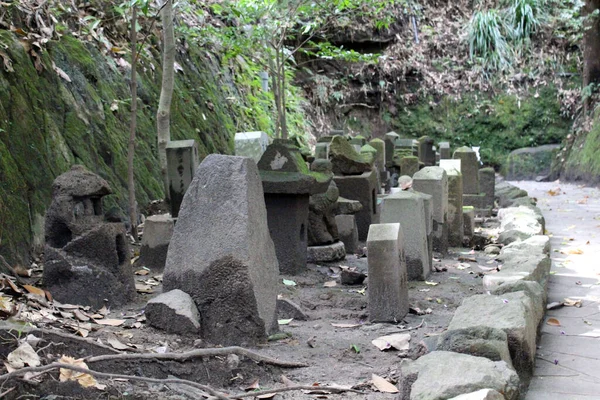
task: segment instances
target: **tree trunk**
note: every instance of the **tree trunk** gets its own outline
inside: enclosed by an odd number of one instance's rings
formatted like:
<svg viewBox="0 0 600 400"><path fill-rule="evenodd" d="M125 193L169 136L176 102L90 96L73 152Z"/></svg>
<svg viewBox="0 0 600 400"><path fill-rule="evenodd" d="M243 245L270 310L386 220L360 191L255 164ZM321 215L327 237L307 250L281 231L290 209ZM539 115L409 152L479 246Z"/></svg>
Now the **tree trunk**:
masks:
<svg viewBox="0 0 600 400"><path fill-rule="evenodd" d="M600 0L586 0L585 10L584 13L590 19L585 23L584 38L584 57L583 80L583 86L585 87L591 84L600 84L600 16L592 16L593 11L600 10ZM584 109L587 114L590 99L588 97L584 104Z"/></svg>
<svg viewBox="0 0 600 400"><path fill-rule="evenodd" d="M134 169L135 144L137 121L137 71L136 67L137 63L137 6L133 4L132 12L130 38L131 44L131 83L130 87L131 97L131 112L130 129L128 147L128 184L129 206L129 214L131 226L131 233L135 241L138 241L137 232L137 204L135 190Z"/></svg>
<svg viewBox="0 0 600 400"><path fill-rule="evenodd" d="M285 64L285 55L282 47L280 51L282 61L280 67L280 78L281 76L280 85L281 112L281 135L282 139L288 139L287 119L286 110L286 87Z"/></svg>
<svg viewBox="0 0 600 400"><path fill-rule="evenodd" d="M163 52L162 75L162 84L157 116L157 133L158 141L159 161L165 193L165 199L169 201L170 197L167 170L167 166L166 147L171 138L170 131L170 113L174 84L175 41L174 36L172 0L167 0L161 12L163 27Z"/></svg>

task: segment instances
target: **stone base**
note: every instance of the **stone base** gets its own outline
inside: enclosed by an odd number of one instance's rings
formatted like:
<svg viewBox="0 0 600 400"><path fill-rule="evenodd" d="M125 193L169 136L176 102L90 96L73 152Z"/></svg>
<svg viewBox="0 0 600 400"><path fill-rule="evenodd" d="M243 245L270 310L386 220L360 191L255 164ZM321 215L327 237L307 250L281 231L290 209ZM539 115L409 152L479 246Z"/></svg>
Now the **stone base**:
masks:
<svg viewBox="0 0 600 400"><path fill-rule="evenodd" d="M359 175L334 176L334 180L339 190L340 196L348 199L360 201L363 207L356 215L356 220L358 228L359 240L366 241L370 225L379 223L379 216L377 204L377 196L379 192L378 171L369 171Z"/></svg>
<svg viewBox="0 0 600 400"><path fill-rule="evenodd" d="M475 214L478 216L487 217L491 216L492 208L488 203L488 200L484 192L479 194L463 194L463 206L470 206L474 207Z"/></svg>
<svg viewBox="0 0 600 400"><path fill-rule="evenodd" d="M153 270L159 271L163 271L166 261L168 248L174 229L174 220L167 215L155 215L147 218L144 224L144 230L140 252L140 256L135 265L144 266Z"/></svg>
<svg viewBox="0 0 600 400"><path fill-rule="evenodd" d="M354 215L337 215L335 218L338 230L339 238L344 244L346 253L353 254L357 253L359 248L358 233L358 229L356 224L356 220Z"/></svg>
<svg viewBox="0 0 600 400"><path fill-rule="evenodd" d="M308 247L307 252L307 261L312 263L325 262L332 262L344 259L346 254L345 247L343 242L337 242L332 244L319 246L312 246Z"/></svg>

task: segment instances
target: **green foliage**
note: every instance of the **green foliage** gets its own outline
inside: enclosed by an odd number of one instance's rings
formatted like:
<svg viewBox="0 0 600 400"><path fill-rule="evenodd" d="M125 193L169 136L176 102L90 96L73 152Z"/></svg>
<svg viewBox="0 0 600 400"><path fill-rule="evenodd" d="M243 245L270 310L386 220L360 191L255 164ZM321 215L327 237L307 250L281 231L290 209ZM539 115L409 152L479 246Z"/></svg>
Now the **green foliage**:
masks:
<svg viewBox="0 0 600 400"><path fill-rule="evenodd" d="M545 5L545 0L513 0L508 10L508 21L512 29L512 33L515 39L527 39L540 27L541 23L540 19L543 14L543 8Z"/></svg>
<svg viewBox="0 0 600 400"><path fill-rule="evenodd" d="M469 22L468 32L470 51L470 56L472 59L476 56L481 57L486 65L488 65L493 69L500 69L507 65L507 60L510 50L505 38L505 34L507 27L504 20L498 10L476 11Z"/></svg>

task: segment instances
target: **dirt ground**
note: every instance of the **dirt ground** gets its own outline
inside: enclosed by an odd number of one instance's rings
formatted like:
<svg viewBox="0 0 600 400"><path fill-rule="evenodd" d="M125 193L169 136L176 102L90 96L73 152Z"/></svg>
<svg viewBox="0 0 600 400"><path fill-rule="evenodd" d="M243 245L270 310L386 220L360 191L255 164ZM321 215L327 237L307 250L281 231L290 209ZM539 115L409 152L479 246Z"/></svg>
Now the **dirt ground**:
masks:
<svg viewBox="0 0 600 400"><path fill-rule="evenodd" d="M306 272L298 276L281 276L279 294L299 305L309 319L304 321L295 319L279 327L286 337L270 341L252 349L276 359L306 363L308 367L288 369L257 363L244 357L213 357L184 362L168 361L138 361L99 362L89 366L93 370L113 373L160 378L175 377L203 383L229 394L242 392L258 380L260 390L282 387L281 374L298 385L337 385L355 388L365 393L328 394L324 397L301 391L295 391L278 394L275 398L286 399L299 398L330 398L393 399L395 395L376 392L370 382L374 373L396 384L400 361L424 354L428 341L446 329L456 309L465 297L484 292L481 281L484 274L493 273L498 265L493 255L484 254L483 249L451 248L447 256L440 260L434 253L434 270L426 282L409 281L409 298L412 311L398 324L368 322L368 285L347 286L340 283L340 266L367 272L367 258L350 255L342 262L324 265L309 264ZM146 325L143 314L146 302L161 291L160 277L150 273L144 276L136 275L136 281L153 293L139 294L136 302L125 307L111 309L105 318L126 320L118 326L92 325L87 338L108 346L123 347L123 352L181 352L212 346L196 337L167 334ZM99 378L98 383L107 385L106 389L82 389L72 382L67 385L57 383L55 371L33 379L8 381L1 386L5 389L16 388L6 395L7 399L40 398L52 399L65 398L171 398L201 398L201 392L187 386ZM44 307L28 307L20 316L30 319L36 326L77 334L77 326L86 324L50 306L44 312ZM42 358L51 361L63 354L78 357L107 353L103 350L69 341L42 344L47 347L37 351ZM381 351L371 343L375 338L401 332L410 333L410 350L402 352L393 349ZM17 345L9 336L0 355L4 356ZM488 220L485 234L494 235L495 220ZM96 310L82 310L87 315L93 315ZM285 285L284 280L294 281L295 286Z"/></svg>

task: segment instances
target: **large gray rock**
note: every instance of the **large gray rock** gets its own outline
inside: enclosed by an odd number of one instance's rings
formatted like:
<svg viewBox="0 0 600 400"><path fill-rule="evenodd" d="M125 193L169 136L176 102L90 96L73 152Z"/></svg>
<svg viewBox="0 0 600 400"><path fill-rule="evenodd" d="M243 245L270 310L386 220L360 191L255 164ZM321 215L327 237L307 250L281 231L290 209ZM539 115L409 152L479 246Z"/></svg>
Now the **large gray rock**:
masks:
<svg viewBox="0 0 600 400"><path fill-rule="evenodd" d="M379 181L377 171L369 171L359 175L334 176L334 180L338 188L340 195L345 198L359 201L362 205L362 209L356 213L356 220L359 232L359 239L364 241L367 237L370 224L375 224L379 222L379 213L377 201L377 194L379 190Z"/></svg>
<svg viewBox="0 0 600 400"><path fill-rule="evenodd" d="M513 202L517 199L522 198L527 198L528 194L526 191L519 188L504 181L496 184L495 189L495 197L498 202L499 207L504 208L512 206Z"/></svg>
<svg viewBox="0 0 600 400"><path fill-rule="evenodd" d="M502 361L506 362L508 366L512 367L512 362L508 346L508 338L506 333L500 329L482 326L474 326L476 327L453 330L448 330L438 337L436 350L449 351L487 358L493 361Z"/></svg>
<svg viewBox="0 0 600 400"><path fill-rule="evenodd" d="M507 293L524 292L531 300L533 304L535 316L535 319L539 321L543 318L545 312L546 298L546 293L543 287L539 283L532 281L528 281L520 280L522 281L509 282L502 284L491 291L492 296L493 295L501 296Z"/></svg>
<svg viewBox="0 0 600 400"><path fill-rule="evenodd" d="M518 149L513 151L508 155L506 165L504 171L506 180L535 180L538 176L546 177L551 174L552 166L555 156L561 146L558 144L552 144L536 147L531 147Z"/></svg>
<svg viewBox="0 0 600 400"><path fill-rule="evenodd" d="M482 389L490 388L504 394L505 400L516 400L519 395L519 378L516 372L503 361L492 361L485 358L452 352L440 351L434 351L414 361L409 361L402 364L399 385L400 394L398 400L444 400L464 394L473 392Z"/></svg>
<svg viewBox="0 0 600 400"><path fill-rule="evenodd" d="M161 294L150 300L147 304L144 313L149 324L154 327L172 333L180 334L193 333L198 333L200 329L199 315L198 310L192 298L186 293L178 289L176 289Z"/></svg>
<svg viewBox="0 0 600 400"><path fill-rule="evenodd" d="M343 242L339 241L334 243L326 245L310 246L307 249L307 261L311 263L328 262L332 262L344 259L346 255L345 247Z"/></svg>
<svg viewBox="0 0 600 400"><path fill-rule="evenodd" d="M112 192L106 181L79 165L75 165L68 171L57 177L53 184L52 202L47 210L45 223L44 284L55 299L64 303L80 304L100 308L106 304L113 306L125 304L135 297L134 279L130 261L129 248L124 223L106 223L101 198Z"/></svg>
<svg viewBox="0 0 600 400"><path fill-rule="evenodd" d="M277 285L279 273L273 242L269 234L262 184L256 164L248 158L210 154L202 162L183 200L181 211L169 248L163 282L165 291L180 289L193 297L201 316L201 335L207 340L225 345L260 342L277 329L276 316Z"/></svg>
<svg viewBox="0 0 600 400"><path fill-rule="evenodd" d="M536 338L539 316L535 305L527 293L522 292L506 293L500 296L490 295L477 295L466 298L456 312L447 330L466 329L481 326L504 330L508 337L509 348L514 367L521 374L530 375L533 371L536 347Z"/></svg>
<svg viewBox="0 0 600 400"><path fill-rule="evenodd" d="M507 256L505 256L501 271L494 274L486 275L483 279L483 285L486 290L492 290L504 283L520 281L521 280L538 282L546 288L548 276L551 268L551 260L546 254L524 253Z"/></svg>
<svg viewBox="0 0 600 400"><path fill-rule="evenodd" d="M359 154L345 138L340 136L336 136L332 139L329 151L330 151L330 160L333 165L333 172L337 175L359 175L369 171L371 171L373 158Z"/></svg>
<svg viewBox="0 0 600 400"><path fill-rule="evenodd" d="M504 261L508 259L512 256L516 256L524 254L550 254L550 238L545 235L534 235L522 241L516 241L503 247L496 259L500 261Z"/></svg>
<svg viewBox="0 0 600 400"><path fill-rule="evenodd" d="M505 397L497 391L492 389L482 389L475 392L470 393L457 396L448 400L505 400Z"/></svg>

